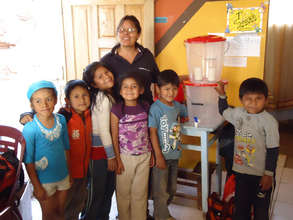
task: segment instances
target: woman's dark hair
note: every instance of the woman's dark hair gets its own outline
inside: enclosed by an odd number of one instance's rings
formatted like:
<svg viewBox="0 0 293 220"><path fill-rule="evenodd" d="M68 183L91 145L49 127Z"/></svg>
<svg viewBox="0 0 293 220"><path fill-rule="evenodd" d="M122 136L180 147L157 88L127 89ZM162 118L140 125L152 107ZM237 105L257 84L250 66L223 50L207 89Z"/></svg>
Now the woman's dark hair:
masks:
<svg viewBox="0 0 293 220"><path fill-rule="evenodd" d="M109 69L105 63L99 62L95 61L97 62L93 62L86 66L83 72L83 79L86 83L88 87L90 93L91 105L92 109L95 106L96 102L96 97L100 89L94 87L93 85L95 84L94 79L96 70L101 67L103 67L109 70ZM115 100L115 97L113 97L113 92L102 91L109 97L110 96L112 96Z"/></svg>
<svg viewBox="0 0 293 220"><path fill-rule="evenodd" d="M254 93L259 94L263 94L265 97L266 99L268 96L268 88L265 82L262 80L258 78L249 78L245 80L241 83L239 90L239 96L241 100L245 94Z"/></svg>
<svg viewBox="0 0 293 220"><path fill-rule="evenodd" d="M145 87L142 79L140 75L139 71L132 71L125 73L120 76L118 80L118 84L117 86L119 95L121 91L123 81L130 78L135 80L138 85L140 89L144 89ZM145 110L147 101L143 98L142 94L140 94L138 98L138 104L140 104ZM118 101L122 103L122 114L124 114L124 110L125 104L124 100L120 94L119 96L119 100Z"/></svg>
<svg viewBox="0 0 293 220"><path fill-rule="evenodd" d="M81 80L71 80L67 82L65 88L65 96L68 100L69 99L71 91L76 87L79 86L86 89L88 91L89 91L88 88L88 87L85 81Z"/></svg>
<svg viewBox="0 0 293 220"><path fill-rule="evenodd" d="M141 32L141 28L140 24L138 20L135 16L131 15L126 15L122 18L121 19L117 27L117 30L116 30L118 34L120 28L126 20L127 20L131 21L134 25L139 35Z"/></svg>
<svg viewBox="0 0 293 220"><path fill-rule="evenodd" d="M169 69L162 71L158 74L157 79L157 83L158 87L161 87L170 83L171 84L176 86L179 87L180 81L180 79L177 73L174 71L170 69Z"/></svg>

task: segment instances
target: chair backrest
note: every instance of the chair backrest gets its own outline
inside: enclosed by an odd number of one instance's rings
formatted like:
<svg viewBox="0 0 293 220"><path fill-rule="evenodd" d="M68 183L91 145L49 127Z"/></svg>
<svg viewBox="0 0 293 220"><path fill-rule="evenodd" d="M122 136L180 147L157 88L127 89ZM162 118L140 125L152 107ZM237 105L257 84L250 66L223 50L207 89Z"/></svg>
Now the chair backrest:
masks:
<svg viewBox="0 0 293 220"><path fill-rule="evenodd" d="M16 178L18 179L20 175L21 168L25 150L25 140L20 131L15 128L7 126L1 125L0 126L0 152L5 152L10 149L14 151L16 158L18 155L19 149L20 148L19 158L18 156L19 162L18 167L16 174ZM8 203L12 202L16 189L17 185L17 181L15 181L8 199Z"/></svg>

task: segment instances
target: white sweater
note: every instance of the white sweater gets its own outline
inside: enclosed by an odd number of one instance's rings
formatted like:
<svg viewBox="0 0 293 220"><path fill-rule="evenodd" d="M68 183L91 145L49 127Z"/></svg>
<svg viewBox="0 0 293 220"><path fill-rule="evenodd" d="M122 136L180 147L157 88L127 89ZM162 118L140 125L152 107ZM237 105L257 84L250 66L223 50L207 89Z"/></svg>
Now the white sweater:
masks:
<svg viewBox="0 0 293 220"><path fill-rule="evenodd" d="M93 141L93 147L104 147L108 159L116 158L115 157L115 155L113 147L110 129L110 113L112 105L112 100L108 99L110 98L103 93L105 92L99 91L96 97L96 103L93 109L92 110L92 119Z"/></svg>

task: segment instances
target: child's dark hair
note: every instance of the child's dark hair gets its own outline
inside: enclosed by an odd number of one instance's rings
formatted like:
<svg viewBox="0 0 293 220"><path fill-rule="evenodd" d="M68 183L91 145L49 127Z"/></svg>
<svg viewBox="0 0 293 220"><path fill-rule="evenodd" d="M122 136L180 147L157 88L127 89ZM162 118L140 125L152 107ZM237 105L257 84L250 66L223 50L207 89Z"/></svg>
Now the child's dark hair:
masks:
<svg viewBox="0 0 293 220"><path fill-rule="evenodd" d="M162 71L158 74L157 79L157 83L158 87L161 87L170 83L175 86L179 87L180 81L180 79L177 73L174 71L170 69L168 69L163 71Z"/></svg>
<svg viewBox="0 0 293 220"><path fill-rule="evenodd" d="M86 89L88 92L88 86L85 81L81 80L71 80L67 82L65 88L65 96L68 100L69 99L71 91L76 87L79 86Z"/></svg>
<svg viewBox="0 0 293 220"><path fill-rule="evenodd" d="M138 34L142 33L141 32L141 28L140 24L138 20L135 16L131 15L126 15L122 18L121 19L117 27L117 33L118 33L120 28L126 20L127 20L131 21L134 25L136 29Z"/></svg>
<svg viewBox="0 0 293 220"><path fill-rule="evenodd" d="M103 67L109 70L109 69L105 63L95 61L86 66L83 72L83 80L87 83L90 93L91 104L92 108L95 106L96 102L96 97L100 89L94 87L93 85L95 84L94 79L96 70L101 67ZM111 95L107 93L107 91L103 91L107 96ZM112 94L111 94L112 96L114 95Z"/></svg>
<svg viewBox="0 0 293 220"><path fill-rule="evenodd" d="M121 75L118 80L118 89L119 95L122 87L122 84L125 79L131 78L135 80L138 85L140 89L144 89L144 84L140 75L139 71L130 71L132 72L128 72ZM138 98L138 104L140 104L144 109L145 107L146 101L141 94ZM125 104L124 99L123 99L120 94L119 101L120 102L122 102L122 112L124 115L124 108Z"/></svg>
<svg viewBox="0 0 293 220"><path fill-rule="evenodd" d="M268 88L265 82L262 80L258 78L249 78L245 80L241 83L239 90L239 96L241 100L245 94L254 93L259 94L263 94L265 97L266 99L268 96Z"/></svg>

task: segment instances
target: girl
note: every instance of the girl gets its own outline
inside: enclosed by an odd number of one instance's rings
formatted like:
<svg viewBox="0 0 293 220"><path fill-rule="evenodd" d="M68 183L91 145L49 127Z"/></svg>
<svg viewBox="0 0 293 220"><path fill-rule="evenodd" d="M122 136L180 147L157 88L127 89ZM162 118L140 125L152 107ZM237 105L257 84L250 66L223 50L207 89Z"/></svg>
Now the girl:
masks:
<svg viewBox="0 0 293 220"><path fill-rule="evenodd" d="M64 209L67 192L70 187L69 175L66 160L66 156L68 159L69 142L66 121L62 115L58 114L53 114L54 108L57 102L57 92L53 83L48 81L40 81L32 84L28 89L27 96L31 103L31 106L35 113L33 121L29 122L24 126L23 133L26 143L26 148L24 160L28 174L34 187L34 194L40 203L42 211L42 220L49 220L53 219L60 220L64 219Z"/></svg>
<svg viewBox="0 0 293 220"><path fill-rule="evenodd" d="M93 133L92 144L90 172L91 172L90 204L85 211L85 219L109 219L109 215L111 207L111 202L115 187L115 173L113 172L116 168L116 161L111 139L110 126L110 111L112 104L114 101L112 94L114 83L114 76L103 63L97 62L93 62L86 67L83 74L83 79L87 84L90 90L92 105L91 104L92 116L92 131Z"/></svg>
<svg viewBox="0 0 293 220"><path fill-rule="evenodd" d="M111 112L111 126L112 136L117 162L117 174L116 191L119 216L119 220L129 220L146 219L147 200L148 190L148 180L150 167L151 147L148 131L148 113L149 105L142 100L141 96L144 92L143 83L136 72L130 72L121 76L118 85L118 89L123 100L120 104L113 105Z"/></svg>
<svg viewBox="0 0 293 220"><path fill-rule="evenodd" d="M86 83L81 80L70 80L65 87L65 100L67 105L67 109L60 109L58 112L66 117L69 137L70 147L69 153L70 161L69 166L70 174L73 179L73 182L67 196L68 198L66 203L65 214L66 219L71 220L77 220L85 204L87 197L87 192L86 188L87 182L87 174L90 156L91 146L92 138L91 140L92 131L92 127L90 111L90 95Z"/></svg>

